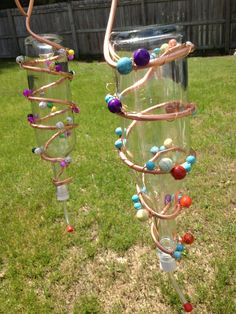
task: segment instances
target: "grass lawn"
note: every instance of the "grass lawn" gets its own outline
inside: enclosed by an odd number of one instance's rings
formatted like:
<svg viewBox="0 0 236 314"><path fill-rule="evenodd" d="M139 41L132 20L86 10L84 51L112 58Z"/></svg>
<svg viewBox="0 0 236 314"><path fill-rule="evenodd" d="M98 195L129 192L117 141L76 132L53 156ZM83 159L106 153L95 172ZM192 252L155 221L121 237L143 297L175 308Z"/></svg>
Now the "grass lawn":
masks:
<svg viewBox="0 0 236 314"><path fill-rule="evenodd" d="M134 181L127 168L119 161L114 148L115 135L113 130L120 124L118 119L108 112L104 104L105 84L113 80L110 68L103 63L84 63L72 62L70 67L78 73L71 85L74 99L81 108L81 114L77 118L78 123L76 148L72 155L75 161L69 168L70 174L74 175L74 182L70 185L71 197L69 209L76 233L66 234L63 213L55 200L54 189L50 181L52 174L50 165L31 153L31 148L35 145L33 129L27 125L26 116L30 111L29 103L20 95L27 85L26 73L13 62L0 62L1 119L0 164L1 181L0 206L0 313L67 313L90 314L158 314L181 313L181 306L166 277L160 270L147 224L136 222L130 198L134 191ZM194 313L236 314L236 189L235 180L236 92L235 57L214 57L208 58L190 58L189 63L189 99L198 103L198 114L191 120L192 145L198 153L198 162L187 182L194 205L178 219L180 233L191 227L197 239L179 266L178 279L191 296L195 309Z"/></svg>

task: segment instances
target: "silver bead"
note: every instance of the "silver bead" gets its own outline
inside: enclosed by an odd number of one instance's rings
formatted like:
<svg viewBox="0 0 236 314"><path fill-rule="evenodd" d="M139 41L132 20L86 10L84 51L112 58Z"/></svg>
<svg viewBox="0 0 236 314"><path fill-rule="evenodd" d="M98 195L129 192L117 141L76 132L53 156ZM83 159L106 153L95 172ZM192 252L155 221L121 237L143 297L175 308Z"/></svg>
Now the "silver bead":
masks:
<svg viewBox="0 0 236 314"><path fill-rule="evenodd" d="M21 64L24 60L24 56L20 55L21 56L17 56L16 59L16 63Z"/></svg>
<svg viewBox="0 0 236 314"><path fill-rule="evenodd" d="M43 148L41 147L37 147L34 151L34 153L38 155L42 154L43 150Z"/></svg>
<svg viewBox="0 0 236 314"><path fill-rule="evenodd" d="M64 128L64 123L60 121L56 123L56 128L60 129Z"/></svg>
<svg viewBox="0 0 236 314"><path fill-rule="evenodd" d="M67 117L66 119L68 124L72 124L73 123L73 119L71 117Z"/></svg>
<svg viewBox="0 0 236 314"><path fill-rule="evenodd" d="M39 108L41 109L45 109L47 107L47 103L43 101L42 100L39 104Z"/></svg>
<svg viewBox="0 0 236 314"><path fill-rule="evenodd" d="M68 162L68 164L72 162L72 158L70 156L66 156L68 157L64 157L66 158L64 159L67 164Z"/></svg>

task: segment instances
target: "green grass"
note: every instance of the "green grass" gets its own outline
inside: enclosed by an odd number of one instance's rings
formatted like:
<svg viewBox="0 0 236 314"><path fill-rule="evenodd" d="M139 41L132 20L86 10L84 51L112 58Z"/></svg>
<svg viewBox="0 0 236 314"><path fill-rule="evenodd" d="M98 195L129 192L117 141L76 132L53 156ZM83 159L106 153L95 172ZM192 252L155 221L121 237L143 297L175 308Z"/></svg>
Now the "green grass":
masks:
<svg viewBox="0 0 236 314"><path fill-rule="evenodd" d="M25 72L12 62L0 62L1 117L0 166L1 181L0 256L0 313L74 313L83 314L164 313L181 313L179 302L164 275L160 271L147 226L139 223L135 220L130 198L134 190L134 181L127 168L120 163L114 149L114 128L119 125L119 120L108 112L104 104L105 87L107 82L112 82L112 74L108 66L102 63L72 63L71 68L78 72L71 85L74 99L82 110L78 117L77 144L73 156L75 161L68 170L75 178L70 187L71 195L69 210L76 229L74 234L66 234L63 213L55 200L54 189L50 181L52 175L50 165L31 154L31 149L34 145L34 132L26 123L26 116L30 111L28 102L20 94L27 85ZM198 162L188 183L194 203L191 209L178 220L181 230L192 228L197 240L180 266L179 279L191 296L197 313L232 314L236 312L236 248L235 151L236 119L235 106L236 97L235 80L235 57L220 57L215 58L190 58L189 63L190 80L189 85L189 99L198 104L198 114L191 121L192 145L198 152Z"/></svg>

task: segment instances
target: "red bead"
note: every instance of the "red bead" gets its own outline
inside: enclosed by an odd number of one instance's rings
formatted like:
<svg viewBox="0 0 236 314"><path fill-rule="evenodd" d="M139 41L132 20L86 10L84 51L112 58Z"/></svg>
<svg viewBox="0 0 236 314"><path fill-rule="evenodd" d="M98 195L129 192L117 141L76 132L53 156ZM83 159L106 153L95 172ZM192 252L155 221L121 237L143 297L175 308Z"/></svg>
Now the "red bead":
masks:
<svg viewBox="0 0 236 314"><path fill-rule="evenodd" d="M182 238L182 242L186 244L192 244L194 241L194 236L189 232L187 232L187 234L186 232Z"/></svg>
<svg viewBox="0 0 236 314"><path fill-rule="evenodd" d="M180 180L184 178L185 177L187 172L186 171L181 165L179 165L175 166L171 171L171 175L177 180Z"/></svg>
<svg viewBox="0 0 236 314"><path fill-rule="evenodd" d="M74 232L74 227L70 225L68 225L67 228L67 232L70 233Z"/></svg>
<svg viewBox="0 0 236 314"><path fill-rule="evenodd" d="M187 207L187 208L191 206L192 202L192 200L189 196L185 195L181 197L179 202L182 207Z"/></svg>
<svg viewBox="0 0 236 314"><path fill-rule="evenodd" d="M183 305L185 312L191 312L193 309L193 307L191 303L186 303Z"/></svg>

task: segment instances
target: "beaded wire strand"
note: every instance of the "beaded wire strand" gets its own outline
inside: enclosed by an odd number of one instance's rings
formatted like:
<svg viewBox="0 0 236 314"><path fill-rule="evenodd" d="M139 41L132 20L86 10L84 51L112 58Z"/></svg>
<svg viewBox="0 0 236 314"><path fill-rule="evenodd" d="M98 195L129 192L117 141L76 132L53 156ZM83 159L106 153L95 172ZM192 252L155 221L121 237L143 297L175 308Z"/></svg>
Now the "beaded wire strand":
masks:
<svg viewBox="0 0 236 314"><path fill-rule="evenodd" d="M74 123L72 118L65 123L59 122L55 125L44 125L45 122L55 117L59 117L67 112L78 113L81 111L74 102L57 98L52 98L44 97L43 94L48 90L55 88L67 80L71 81L73 78L73 73L69 72L63 72L59 62L61 61L74 59L74 50L66 48L55 42L51 41L46 38L36 34L31 30L30 23L35 0L30 0L27 11L24 10L19 0L14 0L21 14L26 17L26 28L29 34L37 41L53 47L58 53L58 55L43 57L32 60L24 60L24 57L20 56L16 60L20 65L20 67L31 72L44 73L55 76L56 80L54 82L41 86L35 90L24 89L23 94L30 102L37 102L43 106L53 106L54 103L65 107L65 109L59 110L55 109L48 114L39 118L34 116L31 114L28 115L28 121L33 128L42 130L51 130L56 132L44 143L43 147L33 148L33 152L40 155L42 159L52 163L53 166L60 164L59 171L54 171L54 176L52 180L53 184L58 187L68 184L72 181L72 177L63 178L65 170L69 165L71 161L71 157L51 157L47 152L50 146L56 139L64 134L69 134L70 131L78 126L76 123ZM73 232L74 228L70 225L69 218L66 206L66 202L63 202L64 213L68 232ZM46 69L39 66L45 64L49 65ZM53 68L50 64L54 64Z"/></svg>
<svg viewBox="0 0 236 314"><path fill-rule="evenodd" d="M158 56L151 59L147 50L141 49L133 53L133 59L125 57L121 58L114 50L111 40L111 36L117 8L118 0L112 0L110 12L105 35L103 50L105 59L108 65L115 69L122 75L128 74L132 71L147 70L143 77L119 93L119 95L107 95L105 99L107 103L109 111L123 118L132 120L126 131L126 137L124 138L121 127L116 130L116 134L119 135L119 139L115 142L115 146L118 150L118 154L120 158L127 166L135 171L142 173L143 185L145 188L145 175L168 175L169 173L177 180L183 179L191 167L196 160L196 154L192 149L183 164L174 166L171 162L169 171L164 171L161 166L156 166L155 163L161 156L170 151L178 151L187 154L187 152L180 147L172 145L164 150L155 152L153 157L144 165L138 165L132 162L129 158L133 154L126 149L126 143L132 130L136 125L138 121L171 121L193 115L197 109L194 103L182 103L175 101L158 104L139 112L129 112L126 110L127 106L123 103L123 96L130 94L144 86L153 76L156 68L181 58L185 57L194 50L194 46L190 41L183 44L178 44L175 40L171 40L164 51ZM182 237L175 236L177 244L176 249L170 250L165 248L160 242L158 228L160 220L168 220L176 218L181 214L183 210L191 205L192 201L190 197L186 195L183 196L181 192L176 192L174 196L174 205L171 209L171 196L165 201L165 205L160 213L150 207L147 202L148 195L136 185L137 194L132 197L138 215L139 211L143 213L142 221L152 217L151 230L151 235L156 246L160 251L171 256L179 261L183 248L183 244L191 244L194 240L193 236L189 231ZM173 286L178 294L186 312L191 312L193 308L191 303L187 301L177 283L172 272L170 272L169 276ZM160 108L164 108L167 113L157 114L152 112ZM142 55L142 59L137 55Z"/></svg>

